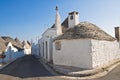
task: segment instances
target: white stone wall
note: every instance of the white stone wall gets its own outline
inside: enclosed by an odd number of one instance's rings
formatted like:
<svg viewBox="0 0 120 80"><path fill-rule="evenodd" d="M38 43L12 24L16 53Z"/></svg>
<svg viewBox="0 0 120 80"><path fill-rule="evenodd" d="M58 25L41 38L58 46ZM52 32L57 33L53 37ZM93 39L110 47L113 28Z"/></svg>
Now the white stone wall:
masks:
<svg viewBox="0 0 120 80"><path fill-rule="evenodd" d="M20 57L24 56L24 52L23 51L17 52L11 51L9 51L5 53L6 56L3 60L3 61L8 62L16 59ZM1 59L0 62L2 61Z"/></svg>
<svg viewBox="0 0 120 80"><path fill-rule="evenodd" d="M88 68L86 69L92 68L92 63L91 48L92 44L91 46L91 40L87 39L76 39L74 40L60 40L61 42L61 50L56 50L55 45L56 40L55 42L54 40L53 47L53 63L57 65L63 65L72 66L84 68Z"/></svg>
<svg viewBox="0 0 120 80"><path fill-rule="evenodd" d="M39 48L40 48L39 44L34 45L36 44L32 45L32 47L31 51L32 49L31 54L36 56L40 56L40 53Z"/></svg>
<svg viewBox="0 0 120 80"><path fill-rule="evenodd" d="M109 64L112 62L117 60L120 59L120 47L118 42L116 41L105 41L95 40L91 40L92 44L92 57L93 67L97 67L100 66L98 67L103 66Z"/></svg>
<svg viewBox="0 0 120 80"><path fill-rule="evenodd" d="M9 42L5 51L5 55L7 56L3 59L3 61L8 62L16 59L17 58L24 56L24 52L23 51L19 51L18 53L18 49L13 46L12 46L11 42ZM2 59L0 59L0 62L2 62ZM10 49L10 47L11 47L11 48Z"/></svg>
<svg viewBox="0 0 120 80"><path fill-rule="evenodd" d="M44 54L43 52L44 56L42 57L48 61L48 59L49 55L48 57L49 51L49 40L47 38L44 42ZM46 42L47 42L48 43L46 43ZM47 44L47 47L46 45Z"/></svg>
<svg viewBox="0 0 120 80"><path fill-rule="evenodd" d="M47 41L47 47L46 45L47 49L47 54L48 58L45 60L50 61L50 46L51 48L50 43L50 37Z"/></svg>
<svg viewBox="0 0 120 80"><path fill-rule="evenodd" d="M46 58L46 61L50 62L52 59L51 55L52 57L52 40L53 39L49 38L45 40L44 43L44 56L43 56L45 60ZM47 45L46 47L46 43L47 41Z"/></svg>
<svg viewBox="0 0 120 80"><path fill-rule="evenodd" d="M48 61L48 62L52 60L52 56L51 58L52 54L52 40L56 35L56 29L54 28L48 28L42 35L42 37L39 41L40 47L40 51L41 57L42 57ZM46 52L46 48L47 47L47 55ZM48 58L45 57L48 55ZM47 46L46 46L46 42L47 42ZM44 50L44 51L43 52L43 50Z"/></svg>
<svg viewBox="0 0 120 80"><path fill-rule="evenodd" d="M39 47L40 57L43 57L43 47L42 38L38 40Z"/></svg>
<svg viewBox="0 0 120 80"><path fill-rule="evenodd" d="M31 55L31 45L29 45L27 41L24 41L23 46L24 44L24 54L27 55Z"/></svg>
<svg viewBox="0 0 120 80"><path fill-rule="evenodd" d="M24 49L24 54L27 55L31 55L31 48L29 49Z"/></svg>
<svg viewBox="0 0 120 80"><path fill-rule="evenodd" d="M53 44L53 60L54 64L59 65L76 66L76 67L87 68L87 69L105 66L114 62L118 60L120 60L120 46L118 42L116 41L108 41L96 40L82 39L79 39L75 40L60 40L61 42L61 50L56 50L55 45L56 40Z"/></svg>

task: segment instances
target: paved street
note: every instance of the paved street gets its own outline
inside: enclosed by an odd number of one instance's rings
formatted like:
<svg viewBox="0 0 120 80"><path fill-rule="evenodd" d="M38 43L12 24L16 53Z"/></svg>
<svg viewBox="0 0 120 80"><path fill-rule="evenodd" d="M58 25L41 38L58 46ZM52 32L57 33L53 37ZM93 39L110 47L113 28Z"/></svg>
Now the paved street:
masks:
<svg viewBox="0 0 120 80"><path fill-rule="evenodd" d="M41 63L33 56L25 56L21 58L16 60L16 61L6 67L0 71L0 80L73 80L73 77L72 79L68 78L64 78L61 76L55 76L53 75L45 69ZM104 77L97 79L91 79L94 80L120 80L120 66L119 66L116 68L107 75Z"/></svg>
<svg viewBox="0 0 120 80"><path fill-rule="evenodd" d="M101 78L97 79L93 79L96 80L120 80L120 65L118 66L105 76Z"/></svg>
<svg viewBox="0 0 120 80"><path fill-rule="evenodd" d="M12 79L10 80L16 79L14 80L19 79L17 80L22 79L31 79L29 80L34 79L38 79L39 80L39 77L42 78L40 80L42 79L46 80L47 78L48 80L50 76L51 77L55 78L56 77L57 79L57 76L54 76L43 67L42 65L35 57L31 56L25 56L25 57L18 59L14 62L0 71L0 80L2 79L3 80L8 80ZM44 79L45 77L46 79Z"/></svg>

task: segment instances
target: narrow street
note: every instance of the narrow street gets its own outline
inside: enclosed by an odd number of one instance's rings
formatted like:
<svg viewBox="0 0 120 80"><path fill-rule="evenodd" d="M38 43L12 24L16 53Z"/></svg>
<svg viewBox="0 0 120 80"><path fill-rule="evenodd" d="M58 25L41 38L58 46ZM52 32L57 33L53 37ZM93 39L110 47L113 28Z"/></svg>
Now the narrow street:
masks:
<svg viewBox="0 0 120 80"><path fill-rule="evenodd" d="M22 80L26 79L25 80L27 79L30 80L28 79L33 80L37 80L35 79L40 80L49 80L50 78L54 78L51 80L59 80L58 77L60 76L55 76L53 75L45 69L41 63L33 56L25 56L23 57L18 59L14 62L9 65L1 70L0 73L0 80L14 80L12 79L17 80L19 80L24 79Z"/></svg>
<svg viewBox="0 0 120 80"><path fill-rule="evenodd" d="M1 70L0 71L0 80L77 80L79 79L72 78L72 79L59 76L55 76L50 73L50 72L46 70L42 64L33 56L25 56L23 57L18 59L6 67ZM91 79L94 80L114 80L112 79L116 80L120 80L120 66L117 67L113 70L107 75L103 77L96 79Z"/></svg>

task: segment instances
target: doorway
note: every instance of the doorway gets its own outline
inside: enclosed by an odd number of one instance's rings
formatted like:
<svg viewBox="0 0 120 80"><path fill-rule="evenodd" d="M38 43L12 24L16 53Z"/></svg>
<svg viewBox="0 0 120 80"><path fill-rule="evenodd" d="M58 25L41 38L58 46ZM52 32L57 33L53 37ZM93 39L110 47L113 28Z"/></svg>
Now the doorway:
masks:
<svg viewBox="0 0 120 80"><path fill-rule="evenodd" d="M48 44L46 40L45 44L46 42L46 59L48 59Z"/></svg>

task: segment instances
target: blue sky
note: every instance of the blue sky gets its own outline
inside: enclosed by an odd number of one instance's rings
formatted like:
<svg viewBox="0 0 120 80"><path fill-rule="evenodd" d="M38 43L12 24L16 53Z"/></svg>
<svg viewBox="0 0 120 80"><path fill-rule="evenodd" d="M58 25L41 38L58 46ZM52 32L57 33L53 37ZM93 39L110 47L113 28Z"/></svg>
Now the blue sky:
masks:
<svg viewBox="0 0 120 80"><path fill-rule="evenodd" d="M29 40L37 38L35 37L37 36L41 36L42 33L53 24L54 24L55 18L55 6L58 5L62 21L66 18L69 12L74 11L78 11L80 15L80 21L87 21L95 24L99 26L99 27L107 32L113 36L114 36L114 27L119 26L120 26L120 0L0 0L0 36L10 36L14 38L17 37L21 39L19 40L25 40L25 39Z"/></svg>

